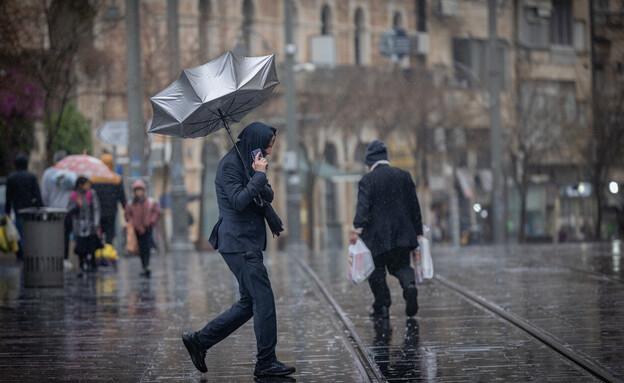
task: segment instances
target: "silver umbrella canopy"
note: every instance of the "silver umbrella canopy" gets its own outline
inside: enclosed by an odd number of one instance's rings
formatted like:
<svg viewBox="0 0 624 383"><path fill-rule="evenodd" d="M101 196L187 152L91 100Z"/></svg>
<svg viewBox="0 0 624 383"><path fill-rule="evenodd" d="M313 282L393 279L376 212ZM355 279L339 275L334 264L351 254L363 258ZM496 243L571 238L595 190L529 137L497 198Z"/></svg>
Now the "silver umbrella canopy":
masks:
<svg viewBox="0 0 624 383"><path fill-rule="evenodd" d="M233 141L229 124L238 122L247 114L267 99L279 83L275 68L275 55L256 57L245 57L230 51L207 64L183 70L178 79L151 99L153 114L152 122L148 132L182 138L195 138L205 136L225 127Z"/></svg>

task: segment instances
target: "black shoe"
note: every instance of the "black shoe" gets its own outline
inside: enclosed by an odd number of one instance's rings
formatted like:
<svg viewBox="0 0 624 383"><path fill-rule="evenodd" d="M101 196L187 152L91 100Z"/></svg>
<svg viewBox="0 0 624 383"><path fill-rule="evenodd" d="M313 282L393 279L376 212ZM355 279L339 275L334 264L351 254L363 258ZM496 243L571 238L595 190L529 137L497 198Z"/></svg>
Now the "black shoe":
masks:
<svg viewBox="0 0 624 383"><path fill-rule="evenodd" d="M372 318L389 318L389 307L387 306L382 306L379 308L373 308L373 310L368 314Z"/></svg>
<svg viewBox="0 0 624 383"><path fill-rule="evenodd" d="M144 270L144 271L140 273L140 276L147 278L150 278L151 276L151 271L149 270Z"/></svg>
<svg viewBox="0 0 624 383"><path fill-rule="evenodd" d="M182 339L185 346L191 358L194 365L200 372L205 373L207 372L207 367L205 363L206 349L197 341L195 332L188 332L182 334Z"/></svg>
<svg viewBox="0 0 624 383"><path fill-rule="evenodd" d="M406 301L406 309L405 309L407 317L411 317L417 314L418 310L418 301L417 299L418 295L418 291L415 285L410 285L404 292L404 297Z"/></svg>
<svg viewBox="0 0 624 383"><path fill-rule="evenodd" d="M292 374L296 371L295 367L285 365L277 360L274 361L262 367L260 367L257 363L254 372L254 376L284 376Z"/></svg>

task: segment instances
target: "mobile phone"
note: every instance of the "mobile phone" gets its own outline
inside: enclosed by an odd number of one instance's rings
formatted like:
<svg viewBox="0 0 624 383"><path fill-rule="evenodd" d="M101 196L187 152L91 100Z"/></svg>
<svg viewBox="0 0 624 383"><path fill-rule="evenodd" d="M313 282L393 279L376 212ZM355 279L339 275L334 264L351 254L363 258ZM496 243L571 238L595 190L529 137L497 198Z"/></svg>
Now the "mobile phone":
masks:
<svg viewBox="0 0 624 383"><path fill-rule="evenodd" d="M260 153L260 154L259 158L263 158L263 155L261 149L256 149L251 152L252 158L252 163L254 163L257 154ZM267 168L268 170L268 165Z"/></svg>
<svg viewBox="0 0 624 383"><path fill-rule="evenodd" d="M256 149L251 152L252 158L252 163L255 162L256 157L258 153L260 153L260 157L258 158L263 158L262 152L261 149Z"/></svg>

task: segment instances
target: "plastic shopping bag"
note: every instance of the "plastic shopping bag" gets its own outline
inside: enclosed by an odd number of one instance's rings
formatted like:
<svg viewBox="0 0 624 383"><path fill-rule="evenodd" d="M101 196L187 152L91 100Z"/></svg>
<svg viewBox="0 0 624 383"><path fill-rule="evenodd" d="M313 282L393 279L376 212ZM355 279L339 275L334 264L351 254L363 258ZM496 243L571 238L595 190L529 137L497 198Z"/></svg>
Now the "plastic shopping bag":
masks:
<svg viewBox="0 0 624 383"><path fill-rule="evenodd" d="M368 278L373 271L375 266L374 265L373 259L370 251L361 239L359 237L355 244L349 246L349 250L347 270L347 278L355 284L359 284Z"/></svg>
<svg viewBox="0 0 624 383"><path fill-rule="evenodd" d="M98 259L102 258L106 260L110 260L115 261L119 259L117 253L117 252L111 244L106 243L102 249L97 249L95 252L95 258Z"/></svg>
<svg viewBox="0 0 624 383"><path fill-rule="evenodd" d="M419 244L418 248L412 251L412 258L415 275L416 283L422 283L425 279L429 279L433 278L434 271L433 266L431 254L429 240L423 236L418 239Z"/></svg>
<svg viewBox="0 0 624 383"><path fill-rule="evenodd" d="M19 250L19 233L11 221L9 217L3 217L0 223L0 251L14 253Z"/></svg>
<svg viewBox="0 0 624 383"><path fill-rule="evenodd" d="M127 223L126 228L126 245L125 249L128 254L135 254L135 255L139 254L138 240L137 239L135 230L132 224L131 223Z"/></svg>

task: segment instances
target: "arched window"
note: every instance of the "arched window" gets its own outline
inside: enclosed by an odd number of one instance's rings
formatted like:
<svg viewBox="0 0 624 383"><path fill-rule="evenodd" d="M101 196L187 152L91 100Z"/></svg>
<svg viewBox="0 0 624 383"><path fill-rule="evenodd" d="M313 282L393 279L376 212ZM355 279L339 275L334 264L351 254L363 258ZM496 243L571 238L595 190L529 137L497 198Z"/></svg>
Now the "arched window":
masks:
<svg viewBox="0 0 624 383"><path fill-rule="evenodd" d="M424 0L416 0L416 7L417 15L416 13L417 26L417 30L420 32L425 32L427 31L426 22L426 1Z"/></svg>
<svg viewBox="0 0 624 383"><path fill-rule="evenodd" d="M403 23L403 19L401 13L397 11L398 12L394 12L393 19L393 28L396 29L404 29Z"/></svg>
<svg viewBox="0 0 624 383"><path fill-rule="evenodd" d="M355 13L354 23L355 25L354 48L355 64L358 66L362 64L362 55L364 22L364 18L362 9L358 8Z"/></svg>
<svg viewBox="0 0 624 383"><path fill-rule="evenodd" d="M328 35L332 33L332 21L331 10L329 6L328 5L324 5L322 9L321 16L321 35Z"/></svg>
<svg viewBox="0 0 624 383"><path fill-rule="evenodd" d="M244 0L243 5L242 11L243 17L243 21L241 27L241 41L247 55L252 55L252 43L251 45L253 30L253 25L254 11L253 4L251 0Z"/></svg>
<svg viewBox="0 0 624 383"><path fill-rule="evenodd" d="M201 61L205 63L208 59L209 55L208 47L209 43L208 38L209 34L208 27L211 17L211 7L210 0L199 0L199 56Z"/></svg>

